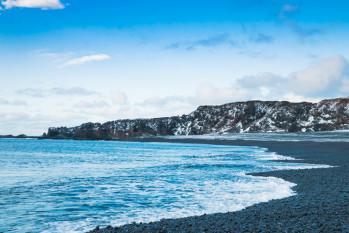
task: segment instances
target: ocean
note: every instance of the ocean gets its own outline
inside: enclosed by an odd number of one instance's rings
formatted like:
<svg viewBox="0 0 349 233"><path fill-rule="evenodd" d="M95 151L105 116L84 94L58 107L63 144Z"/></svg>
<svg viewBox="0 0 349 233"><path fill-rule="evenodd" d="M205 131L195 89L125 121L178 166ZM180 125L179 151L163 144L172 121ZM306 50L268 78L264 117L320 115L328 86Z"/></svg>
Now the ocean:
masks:
<svg viewBox="0 0 349 233"><path fill-rule="evenodd" d="M285 162L278 161L292 158L282 156L258 147L224 146L197 144L128 142L108 141L41 140L29 139L0 139L0 232L48 232L52 233L69 232L84 232L97 226L120 225L135 222L146 222L169 218L176 218L221 212L236 211L257 203L291 196L297 194L291 189L295 184L273 177L257 177L246 174L253 172L259 172L286 169L304 169L326 167L326 165L317 165L305 164L301 161Z"/></svg>

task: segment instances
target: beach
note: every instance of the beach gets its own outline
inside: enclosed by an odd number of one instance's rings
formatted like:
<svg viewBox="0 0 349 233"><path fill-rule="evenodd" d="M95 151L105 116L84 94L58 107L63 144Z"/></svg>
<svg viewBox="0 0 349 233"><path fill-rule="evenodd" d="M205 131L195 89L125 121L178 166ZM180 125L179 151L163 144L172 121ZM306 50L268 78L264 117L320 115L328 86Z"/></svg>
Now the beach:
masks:
<svg viewBox="0 0 349 233"><path fill-rule="evenodd" d="M226 140L192 139L178 139L147 138L134 140L145 142L165 142L188 143L198 143L224 145L255 146L266 148L270 151L285 156L290 156L296 159L301 159L303 163L320 164L326 164L334 167L329 168L298 170L285 170L251 174L257 176L271 176L281 178L287 181L298 184L292 189L298 194L287 198L256 204L236 212L212 214L174 219L164 219L156 222L146 223L130 224L119 227L96 228L90 233L137 232L160 232L164 233L177 232L274 232L349 232L349 142L343 142L281 141Z"/></svg>

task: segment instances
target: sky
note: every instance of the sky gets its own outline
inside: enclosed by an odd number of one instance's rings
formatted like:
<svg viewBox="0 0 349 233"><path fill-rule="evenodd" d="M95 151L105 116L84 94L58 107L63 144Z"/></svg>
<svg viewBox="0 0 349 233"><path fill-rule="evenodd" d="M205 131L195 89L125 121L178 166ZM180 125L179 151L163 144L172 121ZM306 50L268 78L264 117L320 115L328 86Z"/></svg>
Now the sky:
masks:
<svg viewBox="0 0 349 233"><path fill-rule="evenodd" d="M349 1L342 0L217 0L213 1L179 0L174 1L152 0L101 0L97 1L81 0L0 0L0 134L16 134L41 135L48 127L63 126L75 126L85 122L103 122L117 119L159 117L190 113L200 105L214 105L255 99L266 100L309 101L314 102L327 98L344 97L349 96Z"/></svg>

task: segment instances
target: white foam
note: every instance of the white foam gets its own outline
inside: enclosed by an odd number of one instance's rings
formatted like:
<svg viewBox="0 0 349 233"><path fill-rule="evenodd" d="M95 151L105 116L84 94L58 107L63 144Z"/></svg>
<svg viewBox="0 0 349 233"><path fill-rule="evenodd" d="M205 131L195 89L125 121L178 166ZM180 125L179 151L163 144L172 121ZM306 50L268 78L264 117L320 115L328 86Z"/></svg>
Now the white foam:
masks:
<svg viewBox="0 0 349 233"><path fill-rule="evenodd" d="M276 161L281 160L286 160L284 161L291 160L289 161L299 160L294 158L293 157L280 155L274 152L266 152L268 153L264 153L261 155L256 155L257 159L262 160L272 160Z"/></svg>
<svg viewBox="0 0 349 233"><path fill-rule="evenodd" d="M247 175L242 175L244 179L249 179L248 183L241 181L234 182L230 181L214 182L206 181L201 188L196 187L193 193L194 196L190 205L174 207L168 209L160 208L147 208L140 212L135 216L130 217L128 213L123 213L113 217L115 219L98 219L99 222L105 222L105 226L108 225L118 226L135 222L141 222L146 223L166 218L178 218L216 213L223 213L242 210L247 207L258 203L265 202L276 199L280 199L292 196L296 194L291 188L296 185L279 178L273 177L258 177ZM42 231L42 233L72 233L85 232L92 229L97 226L94 220L90 218L83 221L66 222L50 223L47 230Z"/></svg>
<svg viewBox="0 0 349 233"><path fill-rule="evenodd" d="M158 208L148 208L143 211L138 213L137 216L130 217L128 213L124 213L116 216L114 220L109 220L105 219L106 225L120 226L134 222L138 222L148 223L153 221L157 221L161 219L189 217L190 216L199 216L204 214L223 213L241 210L249 206L263 202L290 197L297 194L292 189L296 184L274 177L259 177L243 175L245 178L249 179L249 183L226 181L217 183L215 182L205 182L204 186L200 189L195 190L193 201L190 205L184 206L180 206L168 209ZM63 232L70 233L74 233L87 231L93 229L96 225L93 219L86 219L85 221L56 223L51 225L49 231L43 231L43 233Z"/></svg>
<svg viewBox="0 0 349 233"><path fill-rule="evenodd" d="M47 228L49 228L40 232L42 233L77 233L86 232L93 229L93 228L97 226L93 226L93 219L85 219L85 220L70 222L72 221L66 221L53 223L49 223Z"/></svg>
<svg viewBox="0 0 349 233"><path fill-rule="evenodd" d="M275 166L271 167L275 170L298 170L315 169L321 169L334 168L335 166L320 164L303 164L305 165L293 166L295 165L289 166L285 165Z"/></svg>
<svg viewBox="0 0 349 233"><path fill-rule="evenodd" d="M249 183L237 182L231 182L227 181L218 183L212 182L205 182L205 188L201 190L196 190L195 194L194 203L190 206L174 208L165 211L162 209L148 209L141 213L142 217L140 216L130 219L126 216L117 220L111 221L111 225L118 226L134 222L141 222L146 223L162 219L187 217L192 216L199 216L204 214L223 213L237 211L241 210L251 205L276 199L280 199L292 196L296 194L291 188L297 185L275 177L259 177L244 175L250 179Z"/></svg>

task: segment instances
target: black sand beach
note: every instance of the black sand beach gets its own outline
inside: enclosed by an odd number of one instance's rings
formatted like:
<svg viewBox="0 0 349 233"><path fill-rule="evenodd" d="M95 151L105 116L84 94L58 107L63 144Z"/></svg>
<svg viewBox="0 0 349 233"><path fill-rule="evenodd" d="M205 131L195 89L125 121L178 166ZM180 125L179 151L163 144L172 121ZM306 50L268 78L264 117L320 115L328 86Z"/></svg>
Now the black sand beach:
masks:
<svg viewBox="0 0 349 233"><path fill-rule="evenodd" d="M301 159L306 163L335 165L333 168L321 169L278 171L254 174L260 176L274 176L298 184L294 189L298 195L287 198L254 205L237 212L213 214L176 219L167 219L146 224L131 224L115 228L109 227L102 229L95 228L91 233L156 232L162 233L197 232L281 232L322 232L326 233L337 232L349 232L349 142L288 142L266 141L250 141L236 140L232 141L222 140L182 139L144 139L136 141L158 141L169 142L219 144L224 145L240 145L264 147L279 154Z"/></svg>

